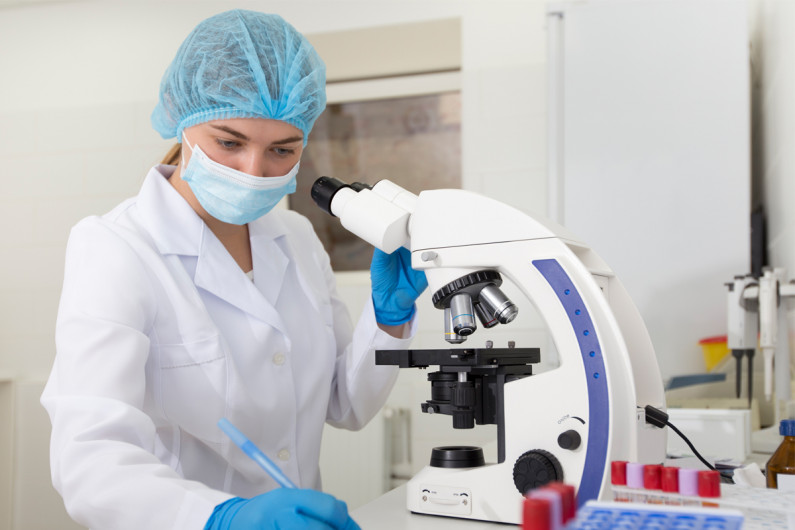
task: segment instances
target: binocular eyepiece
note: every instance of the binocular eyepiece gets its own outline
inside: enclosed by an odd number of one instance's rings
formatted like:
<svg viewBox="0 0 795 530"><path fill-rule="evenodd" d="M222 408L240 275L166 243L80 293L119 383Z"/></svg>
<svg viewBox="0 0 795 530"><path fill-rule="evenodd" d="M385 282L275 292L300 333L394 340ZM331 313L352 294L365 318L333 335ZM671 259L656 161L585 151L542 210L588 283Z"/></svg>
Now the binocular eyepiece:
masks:
<svg viewBox="0 0 795 530"><path fill-rule="evenodd" d="M408 222L418 197L385 179L372 186L356 182L349 184L332 177L317 178L311 189L311 196L318 206L331 215L339 217L345 227L369 243L388 253L409 243ZM518 309L499 288L502 282L500 274L494 270L482 270L467 275L445 285L433 295L433 304L439 309L445 310L445 341L454 344L463 343L477 328L477 319L486 328L511 322L518 315Z"/></svg>

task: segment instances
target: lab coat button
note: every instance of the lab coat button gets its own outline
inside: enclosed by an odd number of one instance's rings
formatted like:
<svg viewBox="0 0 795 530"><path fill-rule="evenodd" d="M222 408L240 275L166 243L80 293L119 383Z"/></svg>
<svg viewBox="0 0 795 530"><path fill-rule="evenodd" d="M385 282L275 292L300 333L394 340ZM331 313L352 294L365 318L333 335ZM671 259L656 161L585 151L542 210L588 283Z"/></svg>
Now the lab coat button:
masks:
<svg viewBox="0 0 795 530"><path fill-rule="evenodd" d="M281 450L280 450L277 456L281 461L285 461L289 460L290 456L289 450L283 449Z"/></svg>
<svg viewBox="0 0 795 530"><path fill-rule="evenodd" d="M272 360L275 365L280 366L284 364L286 359L285 355L281 353L278 353L273 356Z"/></svg>

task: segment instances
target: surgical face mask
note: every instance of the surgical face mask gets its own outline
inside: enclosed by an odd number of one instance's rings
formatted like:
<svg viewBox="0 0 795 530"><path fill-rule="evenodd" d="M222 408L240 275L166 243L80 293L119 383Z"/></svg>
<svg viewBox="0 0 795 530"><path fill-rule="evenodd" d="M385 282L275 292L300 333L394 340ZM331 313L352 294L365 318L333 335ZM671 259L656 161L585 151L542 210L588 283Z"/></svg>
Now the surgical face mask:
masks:
<svg viewBox="0 0 795 530"><path fill-rule="evenodd" d="M257 177L220 164L210 159L198 145L191 146L183 134L184 143L193 151L186 168L184 161L184 152L182 162L183 170L181 178L187 182L202 207L215 218L231 224L244 225L266 214L285 196L296 191L296 178L300 162L296 164L286 175L277 177Z"/></svg>

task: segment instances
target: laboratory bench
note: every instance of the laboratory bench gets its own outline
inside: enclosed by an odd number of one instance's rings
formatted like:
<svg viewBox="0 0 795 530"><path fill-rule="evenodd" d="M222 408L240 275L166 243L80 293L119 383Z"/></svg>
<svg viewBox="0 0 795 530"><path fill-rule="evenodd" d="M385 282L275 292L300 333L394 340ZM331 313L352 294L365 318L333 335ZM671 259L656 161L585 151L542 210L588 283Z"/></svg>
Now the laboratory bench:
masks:
<svg viewBox="0 0 795 530"><path fill-rule="evenodd" d="M388 492L368 503L352 511L351 515L363 530L497 530L501 528L517 527L515 525L450 517L421 514L416 514L409 511L406 506L407 486L404 484ZM755 453L749 455L745 463L755 462L763 469L770 454Z"/></svg>

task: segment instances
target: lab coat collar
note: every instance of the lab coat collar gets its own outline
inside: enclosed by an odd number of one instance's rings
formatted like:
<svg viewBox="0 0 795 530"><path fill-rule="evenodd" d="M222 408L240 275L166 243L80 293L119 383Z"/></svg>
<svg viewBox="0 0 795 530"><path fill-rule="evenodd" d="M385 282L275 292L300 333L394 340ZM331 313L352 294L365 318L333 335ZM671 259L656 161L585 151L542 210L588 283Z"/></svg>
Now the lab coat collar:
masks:
<svg viewBox="0 0 795 530"><path fill-rule="evenodd" d="M161 254L172 254L198 257L193 282L199 287L228 302L285 333L286 329L275 308L290 260L283 237L288 230L276 210L249 224L249 236L252 246L252 256L254 268L254 283L237 266L222 244L185 200L167 181L176 168L172 166L159 165L150 170L139 194L138 203L146 227Z"/></svg>
<svg viewBox="0 0 795 530"><path fill-rule="evenodd" d="M290 259L284 236L287 228L275 212L271 212L249 224L249 237L251 244L254 275L254 283L270 303L275 306L284 281Z"/></svg>
<svg viewBox="0 0 795 530"><path fill-rule="evenodd" d="M160 253L164 255L172 254L199 256L199 244L206 226L201 219L183 197L169 184L168 179L174 172L177 167L161 164L152 168L147 175L138 196L137 205L142 215L142 222L155 243Z"/></svg>

